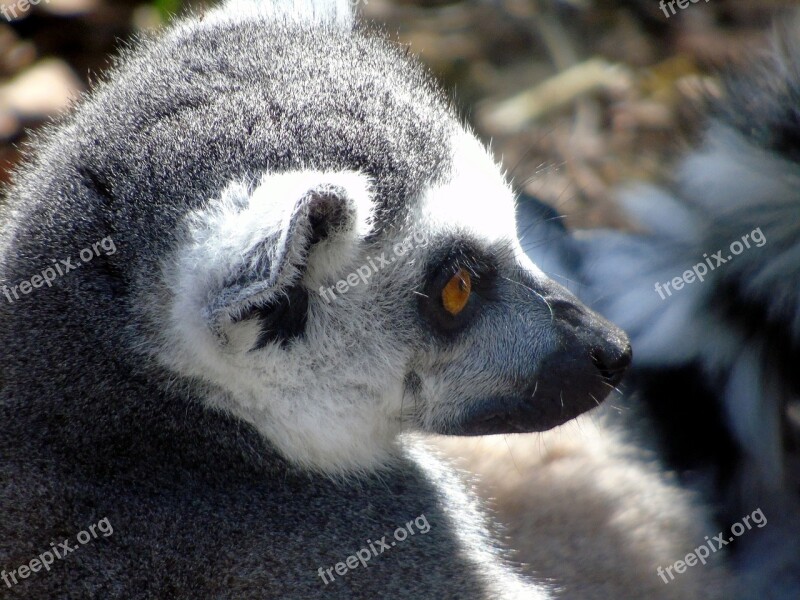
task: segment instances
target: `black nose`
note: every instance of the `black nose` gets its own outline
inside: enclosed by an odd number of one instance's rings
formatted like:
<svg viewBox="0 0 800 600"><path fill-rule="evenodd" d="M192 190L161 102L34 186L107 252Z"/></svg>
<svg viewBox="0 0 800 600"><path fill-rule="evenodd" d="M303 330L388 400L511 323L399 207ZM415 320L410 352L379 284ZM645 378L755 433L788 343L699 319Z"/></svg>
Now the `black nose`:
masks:
<svg viewBox="0 0 800 600"><path fill-rule="evenodd" d="M620 383L633 358L628 338L622 330L595 313L573 298L565 296L550 299L549 305L552 311L554 328L558 341L555 351L544 359L543 377L538 378L539 389L558 400L558 420L563 421L597 405Z"/></svg>
<svg viewBox="0 0 800 600"><path fill-rule="evenodd" d="M564 347L570 348L574 358L583 356L593 365L595 376L599 374L603 382L614 388L619 383L631 362L632 353L629 341L626 335L621 329L574 300L558 298L552 301L551 305L556 322L560 324L565 342Z"/></svg>

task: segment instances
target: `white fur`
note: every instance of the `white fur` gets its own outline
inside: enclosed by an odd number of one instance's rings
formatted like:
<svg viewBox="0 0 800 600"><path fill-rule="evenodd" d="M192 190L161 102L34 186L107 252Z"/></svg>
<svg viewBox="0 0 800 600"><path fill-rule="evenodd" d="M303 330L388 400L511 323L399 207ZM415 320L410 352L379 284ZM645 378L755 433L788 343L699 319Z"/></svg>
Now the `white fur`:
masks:
<svg viewBox="0 0 800 600"><path fill-rule="evenodd" d="M453 471L452 467L432 458L421 440L409 436L410 443L406 443L406 451L425 472L429 479L440 483L439 487L445 495L442 508L452 523L452 528L463 541L464 546L473 550L467 557L473 564L474 569L494 585L503 585L502 598L508 600L544 600L553 597L539 586L534 589L503 567L497 556L498 551L485 543L486 522L475 501L464 492L464 486Z"/></svg>
<svg viewBox="0 0 800 600"><path fill-rule="evenodd" d="M515 235L515 220L513 194L492 158L473 135L465 131L454 140L452 150L453 174L444 185L431 189L424 199L421 208L424 218L444 230L477 232L489 239L500 239Z"/></svg>
<svg viewBox="0 0 800 600"><path fill-rule="evenodd" d="M193 241L180 259L179 300L172 309L174 321L183 324L180 338L200 340L209 333L205 323L185 322L185 315L203 314L209 303L209 295L221 290L232 273L243 268L257 271L262 264L275 265L274 245L265 245L266 241L275 238L279 246L283 244L298 201L311 189L322 184L337 186L346 190L356 212L355 225L350 232L338 232L336 238L321 244L323 268L332 271L351 261L357 240L367 235L371 228L372 206L367 178L353 172L325 173L309 171L264 176L259 185L251 194L243 183L232 183L223 193L219 201L207 210L190 217ZM288 269L281 277L288 282L296 281L298 274L295 265L306 258L298 255L297 245L291 244ZM243 309L275 291L265 288L262 293L248 300ZM242 264L247 256L254 256L246 266Z"/></svg>
<svg viewBox="0 0 800 600"><path fill-rule="evenodd" d="M176 283L160 359L173 369L214 384L219 391L211 396L210 402L254 424L286 456L303 466L333 473L374 467L388 460L400 423L402 367L407 359L385 345L354 365L347 352L371 327L355 314L347 315L360 304L364 292L355 288L344 300L331 307L318 300L311 308L307 337L288 350L271 346L251 352L259 331L256 322L224 323L226 345L209 329L205 316L207 305L229 276L263 241L281 236L297 201L309 189L325 183L346 189L357 215L353 228L319 244L310 254L307 281L311 287L325 275L347 275L346 265L358 264L358 242L371 230L372 206L367 179L359 174L303 172L266 176L251 194L243 184L233 184L205 211L190 218L190 236L173 260L165 266L165 280ZM325 326L335 314L339 324L351 322L350 329ZM296 273L286 273L285 278L295 280ZM396 382L391 390L386 382Z"/></svg>
<svg viewBox="0 0 800 600"><path fill-rule="evenodd" d="M499 166L488 151L471 132L463 131L453 140L452 161L454 166L452 175L446 183L429 190L423 199L416 219L427 224L436 234L459 234L479 237L484 243L505 242L515 249L515 257L535 278L547 279L543 272L530 261L522 249L516 235L515 198L510 186L505 180Z"/></svg>
<svg viewBox="0 0 800 600"><path fill-rule="evenodd" d="M303 24L324 25L331 25L345 29L353 28L353 4L347 0L229 0L220 7L210 13L204 20L206 24L215 25L220 23L262 20L288 20Z"/></svg>
<svg viewBox="0 0 800 600"><path fill-rule="evenodd" d="M583 416L570 423L540 434L475 437L434 437L428 442L475 476L473 490L495 510L497 520L506 525L504 531L526 573L559 589L558 598L593 600L616 598L659 600L680 600L698 598L719 600L732 597L722 552L711 556L708 564L689 569L665 585L657 573L658 567L668 567L704 542L704 536L713 534L718 529L691 493L685 492L669 474L661 473L643 451L624 442L622 436L602 418Z"/></svg>

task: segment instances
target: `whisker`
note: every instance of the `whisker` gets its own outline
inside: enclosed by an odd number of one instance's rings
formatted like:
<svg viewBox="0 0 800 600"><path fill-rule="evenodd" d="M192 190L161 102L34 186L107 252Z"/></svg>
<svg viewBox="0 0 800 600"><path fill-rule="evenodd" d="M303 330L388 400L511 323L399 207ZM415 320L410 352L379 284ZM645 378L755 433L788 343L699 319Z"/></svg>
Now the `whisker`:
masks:
<svg viewBox="0 0 800 600"><path fill-rule="evenodd" d="M506 445L513 464L514 464L516 470L518 474L522 474L517 464L507 440L507 435L503 435L503 439Z"/></svg>
<svg viewBox="0 0 800 600"><path fill-rule="evenodd" d="M503 276L502 279L514 284L518 285L531 292L540 298L545 304L548 308L551 316L551 321L554 321L555 317L552 307L545 297L537 291L522 283Z"/></svg>

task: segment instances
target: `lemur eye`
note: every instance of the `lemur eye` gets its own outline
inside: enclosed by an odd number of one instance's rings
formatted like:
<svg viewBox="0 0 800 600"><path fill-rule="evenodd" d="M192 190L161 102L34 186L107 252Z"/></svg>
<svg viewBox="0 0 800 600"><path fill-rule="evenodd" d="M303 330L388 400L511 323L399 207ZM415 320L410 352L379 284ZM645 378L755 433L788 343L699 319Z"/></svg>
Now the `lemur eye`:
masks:
<svg viewBox="0 0 800 600"><path fill-rule="evenodd" d="M468 271L462 268L449 280L442 290L441 295L443 306L451 315L456 316L465 308L470 297L472 287L470 275Z"/></svg>

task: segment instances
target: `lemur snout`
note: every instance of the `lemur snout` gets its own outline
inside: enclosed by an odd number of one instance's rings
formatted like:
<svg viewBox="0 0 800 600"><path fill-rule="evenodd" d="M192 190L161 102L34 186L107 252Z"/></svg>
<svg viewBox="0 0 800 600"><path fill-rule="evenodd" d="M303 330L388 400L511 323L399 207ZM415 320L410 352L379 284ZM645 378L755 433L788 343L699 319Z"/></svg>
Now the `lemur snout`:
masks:
<svg viewBox="0 0 800 600"><path fill-rule="evenodd" d="M512 390L472 403L458 422L446 428L446 433L465 435L481 435L501 433L517 433L547 430L562 424L599 405L620 382L631 361L632 353L628 338L624 332L586 307L560 287L554 286L541 295L548 310L548 325L552 335L548 350L531 356L530 370L521 377ZM535 310L541 311L542 305L535 306Z"/></svg>
<svg viewBox="0 0 800 600"><path fill-rule="evenodd" d="M621 329L575 301L558 299L550 302L555 319L561 321L568 331L567 335L576 338L578 355L588 353L588 357L604 382L613 387L619 383L631 362L632 354L631 347L627 336Z"/></svg>
<svg viewBox="0 0 800 600"><path fill-rule="evenodd" d="M559 298L550 302L558 338L557 349L545 357L537 378L540 406L544 425L558 425L600 404L620 382L631 361L632 353L627 335L620 329L572 298Z"/></svg>

